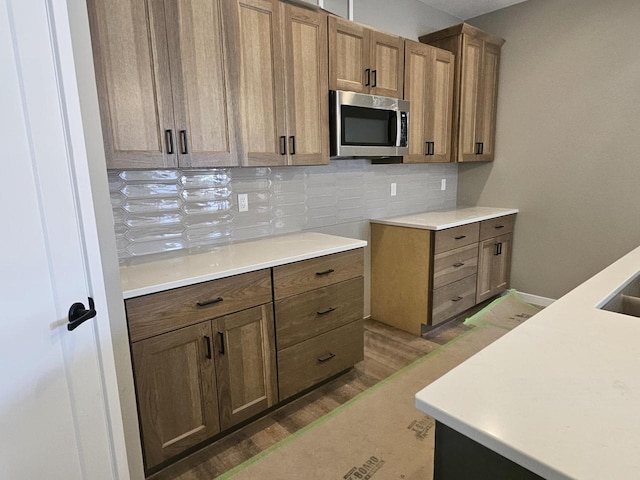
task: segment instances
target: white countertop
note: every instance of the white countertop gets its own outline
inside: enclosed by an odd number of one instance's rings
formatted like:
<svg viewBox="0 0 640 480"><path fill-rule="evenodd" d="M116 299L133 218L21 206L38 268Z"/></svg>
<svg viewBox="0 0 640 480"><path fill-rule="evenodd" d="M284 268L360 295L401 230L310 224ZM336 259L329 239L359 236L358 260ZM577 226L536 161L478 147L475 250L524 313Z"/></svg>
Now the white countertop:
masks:
<svg viewBox="0 0 640 480"><path fill-rule="evenodd" d="M120 266L120 272L123 295L126 299L170 289L221 278L307 259L363 247L367 245L367 241L311 232L267 238L222 246L211 250L199 253L189 253L139 264Z"/></svg>
<svg viewBox="0 0 640 480"><path fill-rule="evenodd" d="M441 230L480 221L518 213L518 209L485 207L459 207L455 209L427 212L395 217L380 219L372 219L370 223L375 223L431 230Z"/></svg>
<svg viewBox="0 0 640 480"><path fill-rule="evenodd" d="M606 303L623 285L640 272L640 251L639 247L557 301L529 320L416 394L416 407L439 421L545 478L606 479L640 479L640 319L595 308Z"/></svg>

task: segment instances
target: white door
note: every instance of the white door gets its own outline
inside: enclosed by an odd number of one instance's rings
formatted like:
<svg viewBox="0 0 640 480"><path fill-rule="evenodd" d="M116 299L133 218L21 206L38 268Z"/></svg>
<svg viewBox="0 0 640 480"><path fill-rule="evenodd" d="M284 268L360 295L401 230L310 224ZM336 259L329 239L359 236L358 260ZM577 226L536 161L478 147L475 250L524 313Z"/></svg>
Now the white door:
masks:
<svg viewBox="0 0 640 480"><path fill-rule="evenodd" d="M0 283L0 477L8 479L83 479L90 480L128 478L128 471L121 460L122 432L117 419L117 390L105 375L105 350L110 348L111 339L96 322L109 322L103 311L71 332L67 328L68 309L75 302L82 302L88 307L87 296L105 297L104 288L99 292L89 279L102 272L89 272L89 266L96 269L97 245L86 232L95 226L81 222L83 208L92 208L91 189L77 188L78 174L74 161L73 133L69 131L69 115L76 115L67 107L75 102L66 96L78 93L64 90L64 62L68 62L69 52L60 55L58 26L68 36L69 27L64 20L56 26L55 16L66 12L66 4L57 0L0 0Z"/></svg>

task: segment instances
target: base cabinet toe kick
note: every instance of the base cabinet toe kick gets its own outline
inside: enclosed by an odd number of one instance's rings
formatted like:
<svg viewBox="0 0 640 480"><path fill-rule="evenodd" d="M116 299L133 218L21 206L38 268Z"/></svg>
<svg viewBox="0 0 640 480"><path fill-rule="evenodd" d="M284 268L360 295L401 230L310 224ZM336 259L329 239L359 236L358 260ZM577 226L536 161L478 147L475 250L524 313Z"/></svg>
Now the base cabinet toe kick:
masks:
<svg viewBox="0 0 640 480"><path fill-rule="evenodd" d="M146 474L154 473L190 452L215 440L238 425L352 367L364 358L363 320L364 284L364 249L351 250L133 298L125 300Z"/></svg>

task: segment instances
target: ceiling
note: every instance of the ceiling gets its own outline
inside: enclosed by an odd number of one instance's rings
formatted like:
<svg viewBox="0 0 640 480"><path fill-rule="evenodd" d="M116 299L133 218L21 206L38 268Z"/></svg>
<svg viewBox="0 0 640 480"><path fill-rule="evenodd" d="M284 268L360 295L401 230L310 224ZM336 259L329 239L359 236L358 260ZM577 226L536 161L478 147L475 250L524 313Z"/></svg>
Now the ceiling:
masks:
<svg viewBox="0 0 640 480"><path fill-rule="evenodd" d="M461 19L465 20L487 13L504 8L511 5L523 2L524 0L418 0L423 3Z"/></svg>

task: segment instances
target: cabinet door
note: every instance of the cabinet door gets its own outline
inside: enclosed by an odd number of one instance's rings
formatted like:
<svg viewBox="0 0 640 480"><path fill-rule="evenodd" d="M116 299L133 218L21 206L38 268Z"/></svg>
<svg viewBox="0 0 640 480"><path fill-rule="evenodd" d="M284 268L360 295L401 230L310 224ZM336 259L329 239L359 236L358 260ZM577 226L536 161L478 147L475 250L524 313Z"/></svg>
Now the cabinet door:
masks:
<svg viewBox="0 0 640 480"><path fill-rule="evenodd" d="M174 107L176 118L176 139L179 167L238 166L235 105L237 94L231 87L234 81L229 75L227 48L223 33L223 11L232 8L230 2L219 0L171 0L165 2L167 25L167 34L170 52Z"/></svg>
<svg viewBox="0 0 640 480"><path fill-rule="evenodd" d="M88 4L102 126L108 168L164 168L177 166L176 141L163 2L159 0L119 0L108 2L97 0L89 0Z"/></svg>
<svg viewBox="0 0 640 480"><path fill-rule="evenodd" d="M403 98L404 58L404 39L402 38L376 31L371 31L371 60L370 64L371 72L371 93L377 95L399 98Z"/></svg>
<svg viewBox="0 0 640 480"><path fill-rule="evenodd" d="M513 234L506 234L494 239L498 245L498 255L495 256L492 268L492 286L493 294L496 295L504 291L509 287L510 279L512 244Z"/></svg>
<svg viewBox="0 0 640 480"><path fill-rule="evenodd" d="M132 344L132 348L139 413L141 424L146 468L149 468L220 432L215 371L211 351L211 322L204 322Z"/></svg>
<svg viewBox="0 0 640 480"><path fill-rule="evenodd" d="M277 402L274 325L273 318L273 304L269 303L220 318L213 321L213 328L216 336L215 353L221 426L226 429L265 410Z"/></svg>
<svg viewBox="0 0 640 480"><path fill-rule="evenodd" d="M329 17L329 88L333 90L343 90L364 93L369 93L371 82L370 51L370 30L353 22L336 17Z"/></svg>
<svg viewBox="0 0 640 480"><path fill-rule="evenodd" d="M479 85L481 70L483 41L468 35L463 35L460 98L459 128L458 135L458 161L476 161L478 149L476 135L477 128L476 124L479 117L478 112Z"/></svg>
<svg viewBox="0 0 640 480"><path fill-rule="evenodd" d="M434 49L426 45L407 40L405 47L405 82L404 95L406 100L410 101L411 107L409 126L409 154L402 159L406 163L422 163L428 161L429 148L428 143L428 132L425 120L427 106L430 95L427 89L427 79L431 70L430 66Z"/></svg>
<svg viewBox="0 0 640 480"><path fill-rule="evenodd" d="M509 287L511 263L512 239L512 234L508 234L497 237L488 239L479 243L478 274L476 292L476 303L479 303L491 297L500 293Z"/></svg>
<svg viewBox="0 0 640 480"><path fill-rule="evenodd" d="M287 164L286 142L284 65L283 57L279 2L275 0L234 0L233 18L229 18L229 22L225 21L225 25L237 32L238 48L234 55L239 63L239 79L238 83L242 139L241 165L246 166L272 166Z"/></svg>
<svg viewBox="0 0 640 480"><path fill-rule="evenodd" d="M479 102L479 107L477 111L476 137L477 141L482 143L480 152L477 156L477 160L489 161L494 159L495 149L495 132L497 101L498 76L500 53L500 47L484 41L482 56L482 67L478 86Z"/></svg>
<svg viewBox="0 0 640 480"><path fill-rule="evenodd" d="M427 101L425 109L425 130L427 134L426 141L432 142L430 155L426 159L430 162L451 162L451 137L453 108L454 56L449 52L439 49L433 49L433 53L429 81L427 85Z"/></svg>
<svg viewBox="0 0 640 480"><path fill-rule="evenodd" d="M287 134L289 165L316 165L329 163L328 96L328 59L327 18L325 14L283 3L280 7L283 11L286 78Z"/></svg>

